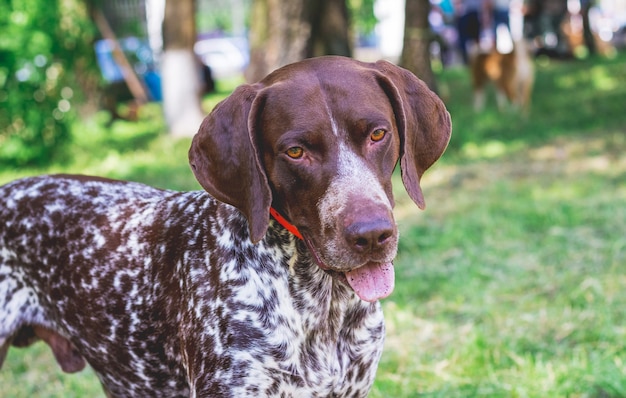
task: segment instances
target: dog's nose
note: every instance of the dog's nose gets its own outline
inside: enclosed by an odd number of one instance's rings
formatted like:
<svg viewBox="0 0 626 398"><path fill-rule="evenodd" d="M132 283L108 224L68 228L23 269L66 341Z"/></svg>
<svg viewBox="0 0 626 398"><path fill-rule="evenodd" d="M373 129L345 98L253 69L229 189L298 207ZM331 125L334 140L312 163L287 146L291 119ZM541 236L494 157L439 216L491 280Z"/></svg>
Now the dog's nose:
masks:
<svg viewBox="0 0 626 398"><path fill-rule="evenodd" d="M346 227L344 233L349 246L358 253L366 253L379 251L384 248L389 242L393 241L394 228L391 222L383 219L367 221L353 223Z"/></svg>

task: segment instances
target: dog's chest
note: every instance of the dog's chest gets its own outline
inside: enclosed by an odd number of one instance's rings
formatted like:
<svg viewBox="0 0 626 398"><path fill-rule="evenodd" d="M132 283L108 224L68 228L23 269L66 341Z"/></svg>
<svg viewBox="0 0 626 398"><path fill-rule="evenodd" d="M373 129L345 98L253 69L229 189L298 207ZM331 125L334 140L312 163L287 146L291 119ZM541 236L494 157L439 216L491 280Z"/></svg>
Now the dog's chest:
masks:
<svg viewBox="0 0 626 398"><path fill-rule="evenodd" d="M197 340L187 342L186 353L194 353L194 345L205 348L200 358L188 358L192 373L196 375L194 388L209 395L322 397L327 396L365 396L371 385L382 349L384 330L382 314L379 305L362 302L350 291L313 265L303 249L281 231L276 234L271 226L267 238L256 246L236 239L217 239L215 247L205 252L206 262L196 262L205 269L190 269L189 297L181 324L192 328L183 334L197 336ZM214 229L226 225L232 234L233 221L219 216L212 223ZM218 236L227 236L230 232L216 231ZM194 334L194 328L205 332Z"/></svg>

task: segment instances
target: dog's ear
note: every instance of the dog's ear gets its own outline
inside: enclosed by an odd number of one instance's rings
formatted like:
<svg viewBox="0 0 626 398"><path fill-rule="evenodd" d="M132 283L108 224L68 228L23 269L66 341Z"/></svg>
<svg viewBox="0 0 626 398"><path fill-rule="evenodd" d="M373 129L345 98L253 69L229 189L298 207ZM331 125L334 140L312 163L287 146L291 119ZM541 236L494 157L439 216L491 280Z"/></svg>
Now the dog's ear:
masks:
<svg viewBox="0 0 626 398"><path fill-rule="evenodd" d="M192 170L201 186L215 198L239 209L248 218L250 238L255 243L262 239L266 232L269 222L269 213L272 197L266 174L260 161L254 138L255 134L254 130L257 118L260 85L244 85L238 88L226 99L217 105L211 113L205 118L193 139L189 153L189 160Z"/></svg>
<svg viewBox="0 0 626 398"><path fill-rule="evenodd" d="M401 143L400 164L403 183L411 199L417 204L420 209L424 209L425 203L420 184L420 180L423 174L444 152L448 144L451 134L451 121L450 116L440 98L428 88L426 84L409 71L385 61L380 61L375 64L378 70L382 73L381 82L392 102L397 121Z"/></svg>

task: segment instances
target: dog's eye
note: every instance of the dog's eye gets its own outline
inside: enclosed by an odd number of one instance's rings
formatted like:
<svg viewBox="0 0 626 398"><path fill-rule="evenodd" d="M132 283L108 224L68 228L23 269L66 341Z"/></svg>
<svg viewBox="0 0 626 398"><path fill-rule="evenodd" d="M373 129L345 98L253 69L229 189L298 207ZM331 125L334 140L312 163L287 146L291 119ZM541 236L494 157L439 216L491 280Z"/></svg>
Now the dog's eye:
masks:
<svg viewBox="0 0 626 398"><path fill-rule="evenodd" d="M385 137L386 133L386 131L382 129L378 129L371 133L370 137L372 141L376 142L380 141Z"/></svg>
<svg viewBox="0 0 626 398"><path fill-rule="evenodd" d="M288 149L287 148L286 155L293 159L298 159L302 157L304 153L304 151L302 147L292 147Z"/></svg>

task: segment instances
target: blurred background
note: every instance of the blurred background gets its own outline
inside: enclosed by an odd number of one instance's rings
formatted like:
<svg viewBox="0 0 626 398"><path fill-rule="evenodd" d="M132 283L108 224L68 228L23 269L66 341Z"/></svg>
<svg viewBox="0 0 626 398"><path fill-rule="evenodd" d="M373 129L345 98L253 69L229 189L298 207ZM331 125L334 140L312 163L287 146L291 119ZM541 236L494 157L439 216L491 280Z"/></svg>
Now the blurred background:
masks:
<svg viewBox="0 0 626 398"><path fill-rule="evenodd" d="M164 0L47 0L3 1L1 18L0 61L0 161L10 166L41 164L58 159L61 149L71 140L69 131L72 117L92 117L97 110L105 110L110 114L109 126L117 119L136 120L141 105L152 102L161 103L167 131L175 135L192 135L207 109L201 109L201 97L216 90L216 81L227 79L254 82L280 66L308 57L331 54L349 56L365 60L388 59L410 69L437 91L437 82L432 71L467 63L467 45L479 29L471 24L480 23L480 41L491 32L486 25L499 22L486 14L504 15L504 22L531 42L533 54L554 58L582 58L599 53L610 57L625 44L626 0L477 1L443 0L338 0L234 0L184 0L168 2ZM492 3L492 10L486 10L484 5Z"/></svg>
<svg viewBox="0 0 626 398"><path fill-rule="evenodd" d="M186 150L203 117L239 84L257 81L277 67L306 58L329 54L342 55L368 61L387 59L412 71L441 96L453 117L453 138L444 157L423 179L428 211L419 213L396 180L396 213L402 236L396 266L398 279L395 293L383 302L388 329L386 347L371 397L626 397L626 89L626 0L148 0L1 0L0 5L0 184L27 175L63 172L91 174L138 181L168 189L200 189L188 167ZM0 375L2 397L66 397L103 396L95 376L88 370L77 375L63 375L43 343L27 349L11 349ZM477 107L476 73L498 78L510 75L532 88L528 108L501 103L494 85L484 86L481 107Z"/></svg>

